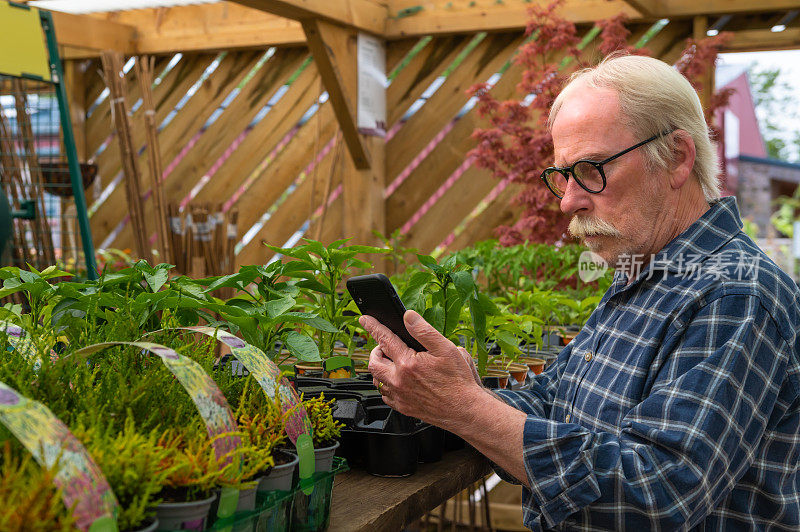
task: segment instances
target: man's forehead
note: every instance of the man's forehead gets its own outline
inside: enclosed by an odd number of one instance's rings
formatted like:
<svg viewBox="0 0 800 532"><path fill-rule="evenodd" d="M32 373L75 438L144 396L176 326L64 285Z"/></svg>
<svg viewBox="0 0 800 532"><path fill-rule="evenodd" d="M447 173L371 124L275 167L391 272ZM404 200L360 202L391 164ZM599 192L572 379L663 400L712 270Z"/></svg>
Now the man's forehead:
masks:
<svg viewBox="0 0 800 532"><path fill-rule="evenodd" d="M604 124L616 124L619 120L619 100L618 95L613 89L589 87L579 82L569 86L566 93L553 125L554 134L561 125L572 127L581 123L595 124L602 128Z"/></svg>
<svg viewBox="0 0 800 532"><path fill-rule="evenodd" d="M627 128L622 122L620 114L618 97L615 90L582 86L570 86L553 124L552 131L556 164L571 164L575 159L607 154L609 150L614 151L621 137L628 137Z"/></svg>

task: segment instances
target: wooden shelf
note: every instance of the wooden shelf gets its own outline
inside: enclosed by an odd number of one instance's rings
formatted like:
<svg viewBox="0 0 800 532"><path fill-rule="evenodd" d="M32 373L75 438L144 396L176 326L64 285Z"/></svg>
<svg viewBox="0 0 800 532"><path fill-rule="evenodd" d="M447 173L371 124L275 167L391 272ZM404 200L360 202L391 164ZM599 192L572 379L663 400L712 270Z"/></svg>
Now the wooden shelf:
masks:
<svg viewBox="0 0 800 532"><path fill-rule="evenodd" d="M492 471L485 457L470 448L446 453L440 462L429 464L419 464L417 472L411 476L403 478L384 478L372 476L363 470L354 470L338 475L335 481L332 500L330 531L398 530L439 506L451 497Z"/></svg>

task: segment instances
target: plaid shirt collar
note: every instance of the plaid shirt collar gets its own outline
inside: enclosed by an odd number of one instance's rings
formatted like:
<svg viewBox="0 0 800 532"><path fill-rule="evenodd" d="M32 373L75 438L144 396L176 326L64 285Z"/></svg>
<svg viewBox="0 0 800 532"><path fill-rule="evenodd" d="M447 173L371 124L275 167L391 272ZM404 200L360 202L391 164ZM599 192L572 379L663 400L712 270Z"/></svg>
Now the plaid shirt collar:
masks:
<svg viewBox="0 0 800 532"><path fill-rule="evenodd" d="M685 264L687 256L696 262L702 262L733 238L743 227L735 196L727 196L711 202L709 209L696 221L682 233L669 242L662 250L655 254L654 259L644 268L633 282L629 286L627 275L619 271L615 272L611 292L615 294L623 290L633 288L647 278L650 271L654 266L674 274L680 274Z"/></svg>

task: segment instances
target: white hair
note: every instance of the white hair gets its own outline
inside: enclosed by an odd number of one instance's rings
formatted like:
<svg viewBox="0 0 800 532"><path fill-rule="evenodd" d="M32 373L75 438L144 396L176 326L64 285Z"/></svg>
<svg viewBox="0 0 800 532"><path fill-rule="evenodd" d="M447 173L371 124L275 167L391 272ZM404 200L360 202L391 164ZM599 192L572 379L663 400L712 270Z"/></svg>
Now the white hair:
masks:
<svg viewBox="0 0 800 532"><path fill-rule="evenodd" d="M579 83L592 88L605 88L613 90L618 94L621 113L626 125L634 136L643 140L660 133L679 129L688 132L695 144L696 158L692 172L701 186L707 202L720 198L719 165L717 152L709 131L698 95L687 79L675 69L662 61L650 57L612 54L596 66L578 71L571 76L570 81L554 101L548 120L548 127L551 128L567 94ZM674 136L667 135L642 147L650 171L665 170L674 163L675 145Z"/></svg>

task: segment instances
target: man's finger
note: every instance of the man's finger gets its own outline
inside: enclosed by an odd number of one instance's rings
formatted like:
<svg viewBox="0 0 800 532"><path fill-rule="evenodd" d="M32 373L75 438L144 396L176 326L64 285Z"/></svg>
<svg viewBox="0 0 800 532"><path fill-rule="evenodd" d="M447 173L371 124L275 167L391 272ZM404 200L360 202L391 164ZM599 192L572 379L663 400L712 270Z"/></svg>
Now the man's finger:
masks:
<svg viewBox="0 0 800 532"><path fill-rule="evenodd" d="M394 367L393 362L385 357L380 346L377 346L371 351L368 366L369 370L373 376L373 381L377 387L378 382L387 382L391 377Z"/></svg>
<svg viewBox="0 0 800 532"><path fill-rule="evenodd" d="M359 318L359 322L378 343L382 348L384 356L396 361L396 357L401 357L408 354L411 350L404 342L389 329L371 316L363 315Z"/></svg>
<svg viewBox="0 0 800 532"><path fill-rule="evenodd" d="M412 310L407 310L404 315L404 322L409 333L421 343L429 353L440 355L455 348L455 344L446 338L416 312Z"/></svg>

